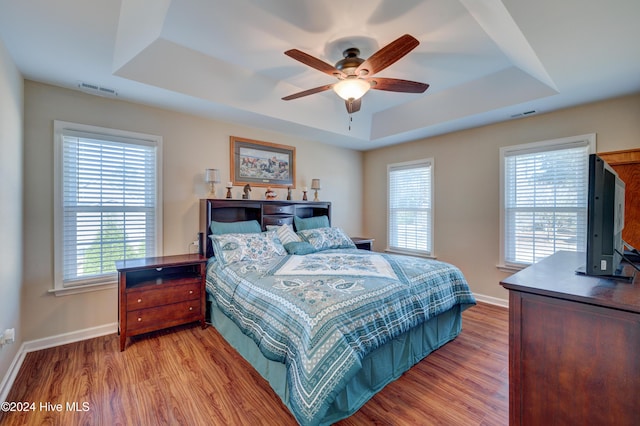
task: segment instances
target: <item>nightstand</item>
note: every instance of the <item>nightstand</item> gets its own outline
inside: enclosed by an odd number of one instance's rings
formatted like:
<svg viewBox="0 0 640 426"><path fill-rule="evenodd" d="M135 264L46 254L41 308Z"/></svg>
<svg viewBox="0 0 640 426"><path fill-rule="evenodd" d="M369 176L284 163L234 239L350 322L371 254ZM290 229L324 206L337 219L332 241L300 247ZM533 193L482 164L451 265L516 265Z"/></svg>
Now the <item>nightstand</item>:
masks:
<svg viewBox="0 0 640 426"><path fill-rule="evenodd" d="M358 249L360 249L372 251L373 249L373 243L376 239L361 237L350 237Z"/></svg>
<svg viewBox="0 0 640 426"><path fill-rule="evenodd" d="M166 256L116 261L119 279L119 291L118 295L119 317L120 351L124 350L127 337L133 336L183 324L198 321L205 327L205 290L206 258L195 253L182 255Z"/></svg>

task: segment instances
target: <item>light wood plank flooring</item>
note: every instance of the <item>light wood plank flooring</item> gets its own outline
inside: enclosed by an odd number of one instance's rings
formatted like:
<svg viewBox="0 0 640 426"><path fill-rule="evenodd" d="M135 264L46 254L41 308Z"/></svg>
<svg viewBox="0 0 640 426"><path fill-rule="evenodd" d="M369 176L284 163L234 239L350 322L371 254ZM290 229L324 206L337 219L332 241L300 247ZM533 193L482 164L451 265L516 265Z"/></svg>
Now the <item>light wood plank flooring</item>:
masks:
<svg viewBox="0 0 640 426"><path fill-rule="evenodd" d="M118 336L114 334L27 354L7 401L35 403L35 411L0 413L0 425L296 425L294 419L265 381L222 338L213 327L186 326L131 339L124 353L119 351ZM388 385L351 417L340 422L341 426L370 425L508 425L508 309L480 303L463 313L463 331L457 338L426 358L396 381ZM62 404L61 411L55 411L55 404Z"/></svg>

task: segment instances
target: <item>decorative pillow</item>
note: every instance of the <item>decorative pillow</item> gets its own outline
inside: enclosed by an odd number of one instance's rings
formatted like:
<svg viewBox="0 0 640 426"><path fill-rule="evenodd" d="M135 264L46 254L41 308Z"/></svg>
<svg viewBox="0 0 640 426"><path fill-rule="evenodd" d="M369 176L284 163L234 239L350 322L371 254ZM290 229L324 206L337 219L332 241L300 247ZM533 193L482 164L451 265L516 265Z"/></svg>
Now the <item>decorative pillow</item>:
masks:
<svg viewBox="0 0 640 426"><path fill-rule="evenodd" d="M292 242L300 242L301 238L296 234L290 224L285 224L281 226L267 225L267 231L274 231L277 233L278 237L283 245Z"/></svg>
<svg viewBox="0 0 640 426"><path fill-rule="evenodd" d="M299 231L311 229L330 227L329 221L327 216L318 216L306 218L301 218L297 216L294 216L294 222L296 230Z"/></svg>
<svg viewBox="0 0 640 426"><path fill-rule="evenodd" d="M309 242L303 241L295 241L284 244L285 249L289 254L296 255L304 255L316 252L314 248Z"/></svg>
<svg viewBox="0 0 640 426"><path fill-rule="evenodd" d="M353 242L344 232L341 228L323 227L325 228L319 228L299 231L298 234L306 241L310 243L313 248L317 251L336 248L357 248Z"/></svg>
<svg viewBox="0 0 640 426"><path fill-rule="evenodd" d="M257 220L251 220L249 221L225 222L221 222L211 221L210 226L212 234L216 235L232 233L237 233L241 234L248 233L260 233L262 230L260 225Z"/></svg>
<svg viewBox="0 0 640 426"><path fill-rule="evenodd" d="M262 233L230 233L210 236L212 242L214 254L217 259L224 264L228 264L245 260L261 260L286 255L286 251L274 231Z"/></svg>

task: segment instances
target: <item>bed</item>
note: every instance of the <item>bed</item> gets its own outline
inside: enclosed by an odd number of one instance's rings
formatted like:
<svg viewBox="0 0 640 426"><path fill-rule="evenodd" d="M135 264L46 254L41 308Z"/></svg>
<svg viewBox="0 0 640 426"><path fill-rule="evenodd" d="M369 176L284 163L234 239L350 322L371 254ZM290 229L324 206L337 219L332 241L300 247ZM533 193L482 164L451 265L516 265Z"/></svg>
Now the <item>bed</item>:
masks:
<svg viewBox="0 0 640 426"><path fill-rule="evenodd" d="M394 380L430 353L456 337L461 331L461 312L476 303L460 270L448 263L357 249L341 229L330 227L330 203L227 200L201 200L201 225L203 253L210 257L207 268L208 317L212 325L269 383L301 425L328 425L351 415L387 384Z"/></svg>

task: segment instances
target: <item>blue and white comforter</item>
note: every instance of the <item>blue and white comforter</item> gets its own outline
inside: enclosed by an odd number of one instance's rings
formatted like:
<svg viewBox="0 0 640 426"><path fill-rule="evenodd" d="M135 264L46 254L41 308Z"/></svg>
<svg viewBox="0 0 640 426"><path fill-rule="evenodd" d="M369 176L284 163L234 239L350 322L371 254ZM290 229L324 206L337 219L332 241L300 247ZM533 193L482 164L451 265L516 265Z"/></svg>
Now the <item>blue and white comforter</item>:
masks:
<svg viewBox="0 0 640 426"><path fill-rule="evenodd" d="M350 249L324 251L303 256L284 256L257 261L243 261L224 265L212 259L208 268L207 287L220 309L236 323L244 333L251 337L266 357L286 364L290 401L285 401L300 424L307 425L317 424L335 396L360 368L362 358L376 348L413 327L459 304L470 305L476 303L460 269L446 263L413 257L393 255Z"/></svg>

